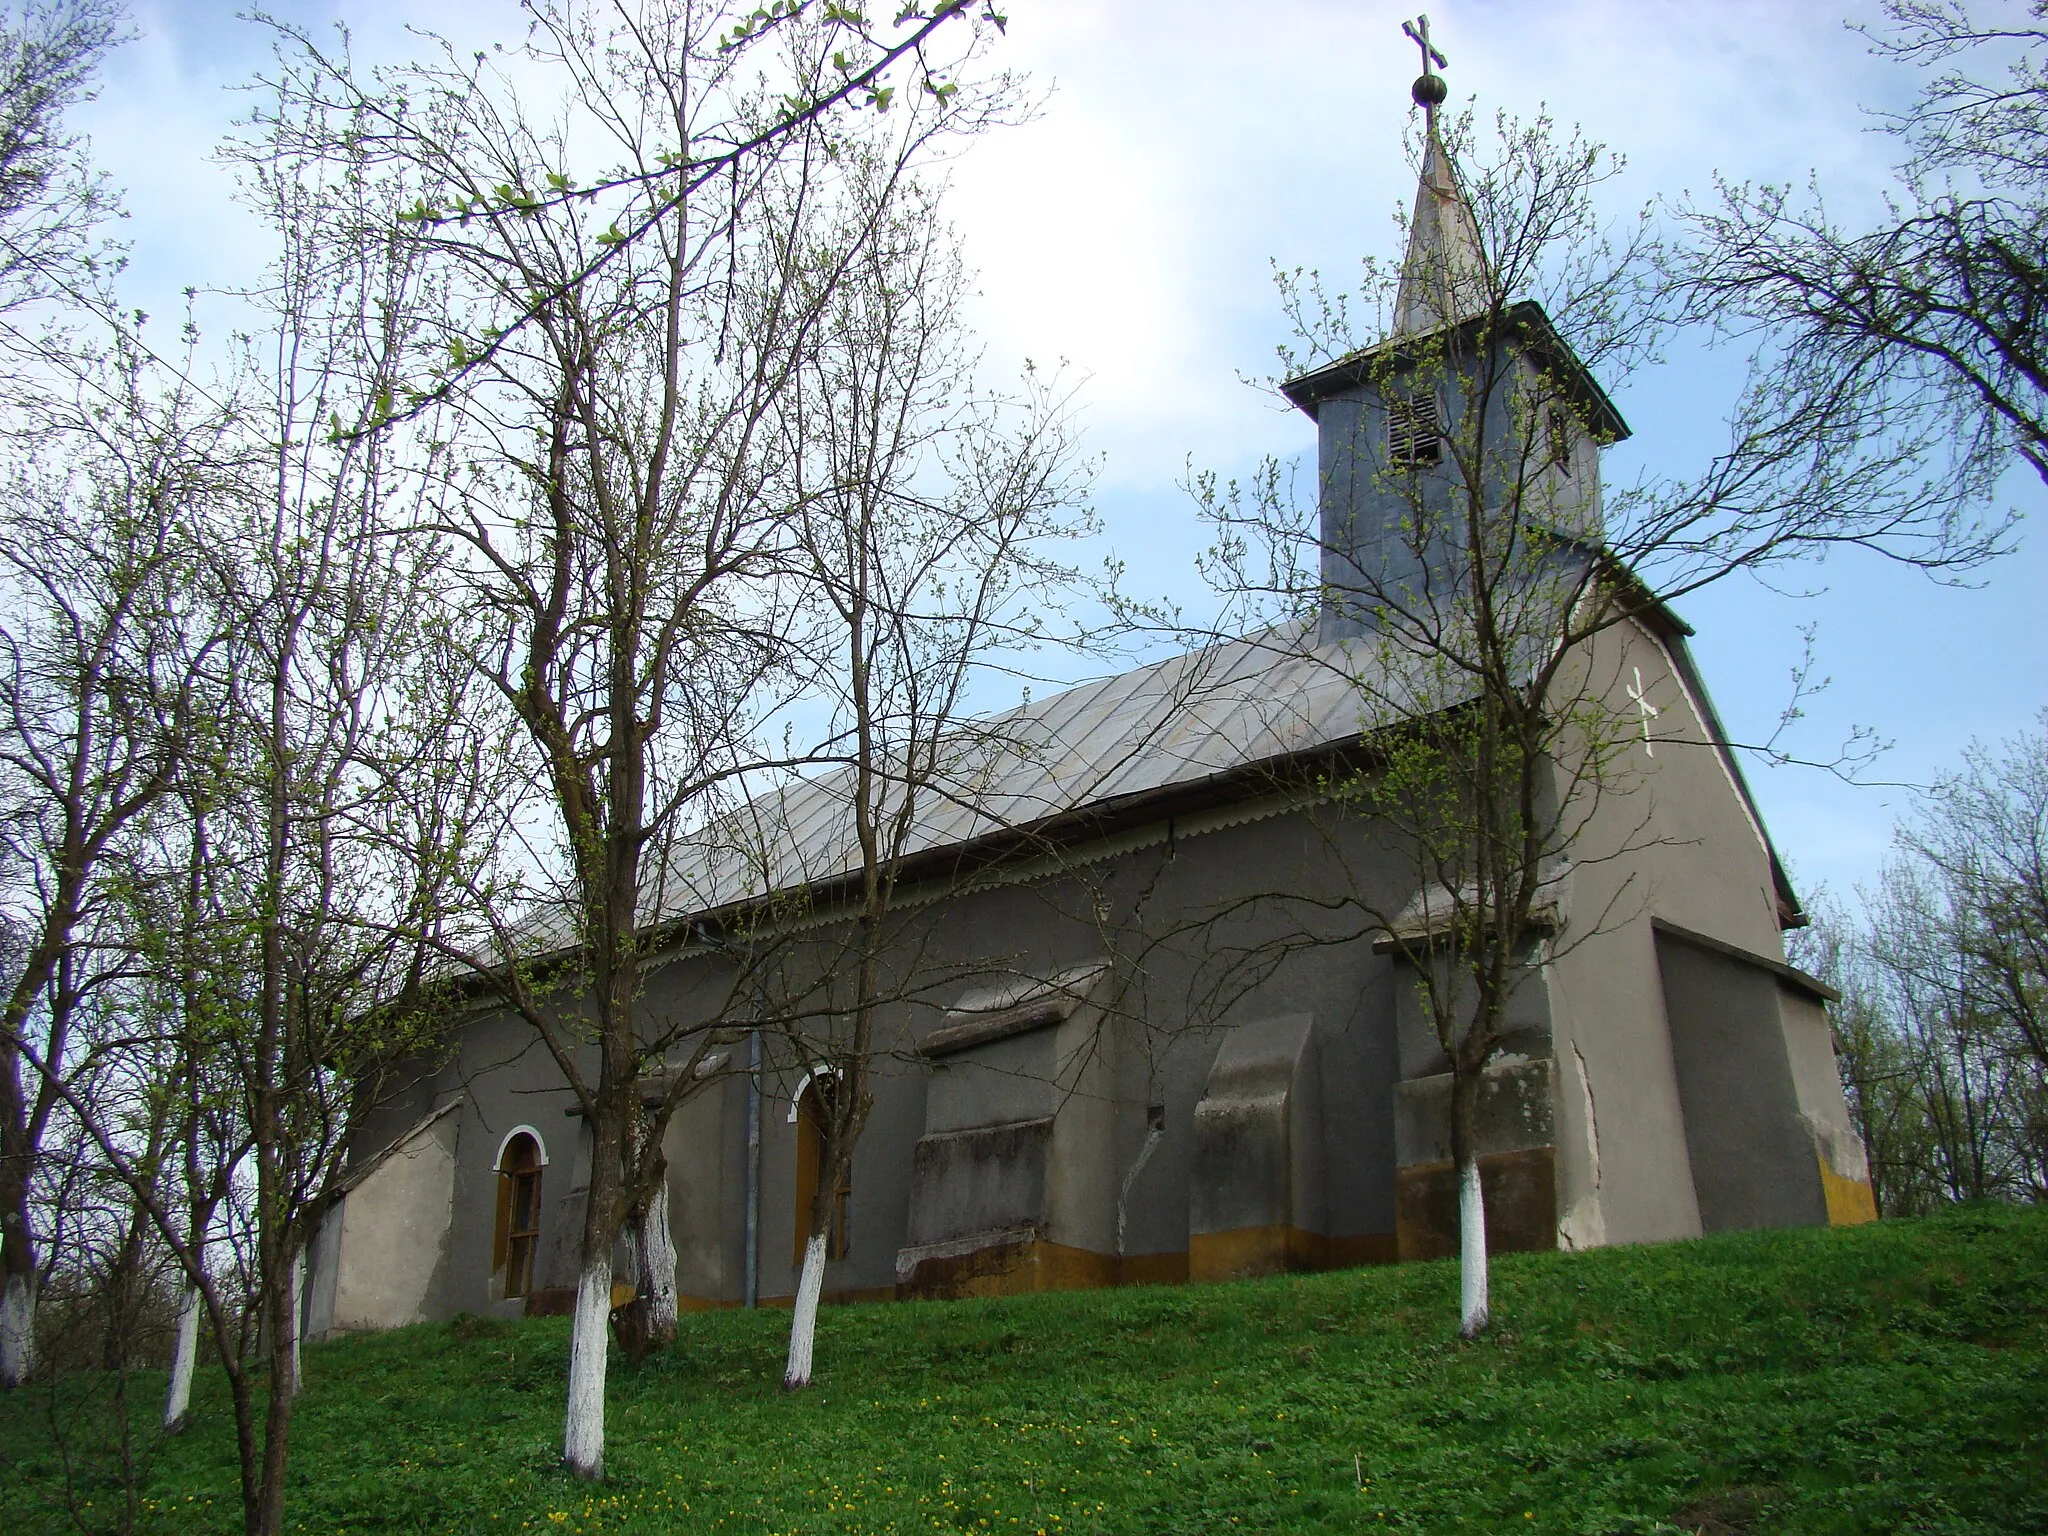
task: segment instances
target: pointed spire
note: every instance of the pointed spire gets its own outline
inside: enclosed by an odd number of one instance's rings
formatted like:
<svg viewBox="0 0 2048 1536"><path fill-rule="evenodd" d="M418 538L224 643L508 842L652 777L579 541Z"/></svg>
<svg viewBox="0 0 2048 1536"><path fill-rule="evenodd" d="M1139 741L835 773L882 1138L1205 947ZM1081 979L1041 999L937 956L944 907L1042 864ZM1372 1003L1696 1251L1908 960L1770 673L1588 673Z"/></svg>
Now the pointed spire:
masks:
<svg viewBox="0 0 2048 1536"><path fill-rule="evenodd" d="M1418 335L1483 312L1488 304L1485 264L1476 224L1458 182L1455 165L1438 132L1437 109L1448 97L1447 85L1432 69L1447 68L1448 60L1432 41L1427 14L1403 25L1403 33L1421 49L1423 73L1412 85L1412 99L1425 110L1425 153L1396 300L1394 337Z"/></svg>
<svg viewBox="0 0 2048 1536"><path fill-rule="evenodd" d="M1476 223L1459 184L1453 160L1437 132L1431 112L1423 162L1396 299L1393 336L1420 335L1485 311L1489 301L1485 262Z"/></svg>

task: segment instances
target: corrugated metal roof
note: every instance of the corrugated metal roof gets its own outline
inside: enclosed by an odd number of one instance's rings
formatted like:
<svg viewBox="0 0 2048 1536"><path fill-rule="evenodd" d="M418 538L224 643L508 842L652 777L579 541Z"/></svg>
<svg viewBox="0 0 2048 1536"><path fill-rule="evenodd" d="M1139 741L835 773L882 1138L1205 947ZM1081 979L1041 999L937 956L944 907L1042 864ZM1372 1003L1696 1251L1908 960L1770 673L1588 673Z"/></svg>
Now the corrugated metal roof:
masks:
<svg viewBox="0 0 2048 1536"><path fill-rule="evenodd" d="M1071 689L963 727L934 781L921 789L918 815L902 854L926 854L1004 832L1031 829L1057 817L1354 739L1384 723L1397 698L1408 701L1402 713L1437 693L1428 657L1396 654L1378 637L1316 646L1305 625L1295 624L1174 657ZM861 865L850 816L853 770L838 767L761 796L690 838L672 855L660 884L658 920L685 918L854 873ZM1369 667L1373 686L1357 686Z"/></svg>

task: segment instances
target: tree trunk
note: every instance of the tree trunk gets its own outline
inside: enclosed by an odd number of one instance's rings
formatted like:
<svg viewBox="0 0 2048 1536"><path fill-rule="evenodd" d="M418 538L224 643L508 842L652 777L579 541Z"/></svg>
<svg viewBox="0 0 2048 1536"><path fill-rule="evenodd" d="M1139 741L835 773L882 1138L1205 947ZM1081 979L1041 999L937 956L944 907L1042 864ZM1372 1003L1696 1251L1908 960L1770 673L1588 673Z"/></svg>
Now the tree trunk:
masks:
<svg viewBox="0 0 2048 1536"><path fill-rule="evenodd" d="M608 1332L611 1304L612 1266L609 1250L587 1255L578 1286L572 1330L563 1459L574 1475L593 1480L603 1477L605 1396Z"/></svg>
<svg viewBox="0 0 2048 1536"><path fill-rule="evenodd" d="M1468 1157L1458 1168L1459 1188L1461 1310L1461 1336L1474 1338L1488 1326L1490 1315L1484 1205L1479 1166L1476 1157Z"/></svg>
<svg viewBox="0 0 2048 1536"><path fill-rule="evenodd" d="M13 1262L7 1262L0 1274L0 1387L13 1388L26 1384L34 1366L34 1313L35 1277L32 1267L23 1274ZM12 1261L17 1244L8 1242L8 1254L0 1256Z"/></svg>
<svg viewBox="0 0 2048 1536"><path fill-rule="evenodd" d="M670 1228L668 1179L664 1173L639 1219L635 1246L639 1263L638 1294L646 1299L650 1348L661 1349L673 1342L677 1329L676 1256Z"/></svg>
<svg viewBox="0 0 2048 1536"><path fill-rule="evenodd" d="M188 1282L175 1340L163 1424L167 1433L177 1433L184 1427L187 1416L198 1342L202 1300L199 1289Z"/></svg>
<svg viewBox="0 0 2048 1536"><path fill-rule="evenodd" d="M296 1395L304 1389L304 1379L302 1353L302 1340L304 1313L304 1293L307 1270L307 1258L305 1249L301 1247L292 1260L290 1274L290 1295L291 1325L289 1359L289 1386L292 1394Z"/></svg>
<svg viewBox="0 0 2048 1536"><path fill-rule="evenodd" d="M1484 1200L1474 1133L1479 1081L1478 1072L1458 1072L1454 1078L1452 1097L1452 1144L1459 1189L1461 1336L1472 1339L1487 1328L1490 1316Z"/></svg>
<svg viewBox="0 0 2048 1536"><path fill-rule="evenodd" d="M817 1316L826 1262L827 1232L824 1226L814 1220L813 1230L806 1244L799 1286L793 1309L789 1348L784 1385L792 1390L810 1385Z"/></svg>
<svg viewBox="0 0 2048 1536"><path fill-rule="evenodd" d="M113 1374L122 1371L130 1358L142 1308L144 1283L142 1273L144 1258L146 1209L139 1200L132 1206L128 1225L111 1264L106 1287L106 1315L101 1362L103 1370Z"/></svg>
<svg viewBox="0 0 2048 1536"><path fill-rule="evenodd" d="M31 1151L27 1112L21 1084L19 1054L10 1041L0 1047L0 1389L24 1385L34 1367L34 1307L37 1275L31 1233L28 1192Z"/></svg>
<svg viewBox="0 0 2048 1536"><path fill-rule="evenodd" d="M293 1269L288 1265L282 1278L272 1273L262 1276L272 1340L269 1362L270 1390L267 1397L261 1470L256 1505L245 1514L248 1536L279 1536L283 1529L289 1436L296 1385L294 1380L298 1333Z"/></svg>

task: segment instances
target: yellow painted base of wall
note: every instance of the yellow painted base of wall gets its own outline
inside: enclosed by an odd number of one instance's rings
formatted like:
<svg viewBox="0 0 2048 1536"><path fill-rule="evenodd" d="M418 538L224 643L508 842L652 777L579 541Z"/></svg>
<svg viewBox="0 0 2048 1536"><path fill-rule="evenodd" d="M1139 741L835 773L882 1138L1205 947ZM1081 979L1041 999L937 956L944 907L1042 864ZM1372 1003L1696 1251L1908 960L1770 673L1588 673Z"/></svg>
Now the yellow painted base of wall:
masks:
<svg viewBox="0 0 2048 1536"><path fill-rule="evenodd" d="M1187 1278L1201 1283L1285 1273L1356 1267L1397 1262L1397 1243L1393 1234L1365 1234L1333 1238L1288 1225L1273 1225L1191 1235Z"/></svg>
<svg viewBox="0 0 2048 1536"><path fill-rule="evenodd" d="M1327 1268L1327 1238L1290 1225L1269 1225L1190 1235L1189 1246L1189 1278L1196 1282L1210 1282Z"/></svg>
<svg viewBox="0 0 2048 1536"><path fill-rule="evenodd" d="M833 1306L897 1300L899 1296L898 1287L848 1288L821 1292L820 1306ZM794 1303L793 1293L759 1297L758 1306L762 1308L791 1309ZM710 1304L722 1307L736 1307L744 1304L739 1302L718 1302Z"/></svg>
<svg viewBox="0 0 2048 1536"><path fill-rule="evenodd" d="M1188 1259L1188 1278L1201 1283L1284 1273L1310 1271L1395 1261L1395 1242L1392 1234L1370 1234L1336 1239L1283 1223L1191 1235Z"/></svg>
<svg viewBox="0 0 2048 1536"><path fill-rule="evenodd" d="M1116 1283L1119 1265L1116 1257L1039 1239L994 1245L966 1254L925 1260L898 1290L903 1296L925 1299L954 1299L1104 1287Z"/></svg>
<svg viewBox="0 0 2048 1536"><path fill-rule="evenodd" d="M1395 1245L1392 1233L1329 1238L1288 1226L1195 1235L1187 1252L1113 1257L1039 1239L996 1246L965 1255L925 1261L896 1294L904 1298L944 1299L1145 1284L1169 1284L1228 1279L1293 1270L1323 1269L1394 1262Z"/></svg>
<svg viewBox="0 0 2048 1536"><path fill-rule="evenodd" d="M739 1308L744 1304L740 1301L678 1293L677 1302L678 1313L692 1313Z"/></svg>
<svg viewBox="0 0 2048 1536"><path fill-rule="evenodd" d="M1163 1253L1142 1255L1125 1255L1119 1261L1116 1281L1117 1285L1159 1285L1187 1283L1190 1278L1190 1259L1187 1253Z"/></svg>
<svg viewBox="0 0 2048 1536"><path fill-rule="evenodd" d="M1393 1233L1370 1233L1328 1239L1329 1268L1339 1269L1392 1264L1399 1262L1397 1235Z"/></svg>
<svg viewBox="0 0 2048 1536"><path fill-rule="evenodd" d="M1872 1186L1866 1178L1851 1178L1835 1173L1824 1155L1819 1157L1819 1170L1829 1225L1855 1225L1876 1221L1878 1217Z"/></svg>

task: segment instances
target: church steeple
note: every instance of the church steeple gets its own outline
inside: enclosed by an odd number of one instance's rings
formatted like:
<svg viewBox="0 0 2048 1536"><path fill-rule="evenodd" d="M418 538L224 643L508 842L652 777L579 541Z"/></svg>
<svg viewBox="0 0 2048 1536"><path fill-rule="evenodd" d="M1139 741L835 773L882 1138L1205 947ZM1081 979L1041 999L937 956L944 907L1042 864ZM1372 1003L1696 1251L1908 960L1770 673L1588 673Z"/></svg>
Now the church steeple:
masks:
<svg viewBox="0 0 2048 1536"><path fill-rule="evenodd" d="M1422 50L1424 71L1411 90L1425 114L1422 166L1388 335L1377 343L1282 384L1285 395L1317 421L1323 603L1317 633L1326 644L1379 628L1385 611L1401 610L1423 627L1463 589L1456 540L1443 536L1455 524L1453 499L1472 476L1487 507L1588 540L1598 540L1601 523L1598 448L1628 436L1627 426L1535 301L1502 302L1488 269L1479 229L1436 121L1448 87L1432 69L1448 62L1430 42L1426 16L1403 27Z"/></svg>
<svg viewBox="0 0 2048 1536"><path fill-rule="evenodd" d="M1430 111L1424 155L1395 303L1392 338L1421 335L1486 312L1490 302L1484 256L1476 223L1459 184L1454 163L1437 130L1433 107Z"/></svg>
<svg viewBox="0 0 2048 1536"><path fill-rule="evenodd" d="M1426 13L1403 25L1403 31L1421 49L1423 69L1410 93L1425 115L1425 148L1396 300L1392 338L1421 335L1485 312L1489 303L1484 255L1478 229L1457 177L1455 164L1439 133L1436 113L1448 95L1446 83L1432 68L1446 68L1449 60L1431 43Z"/></svg>

